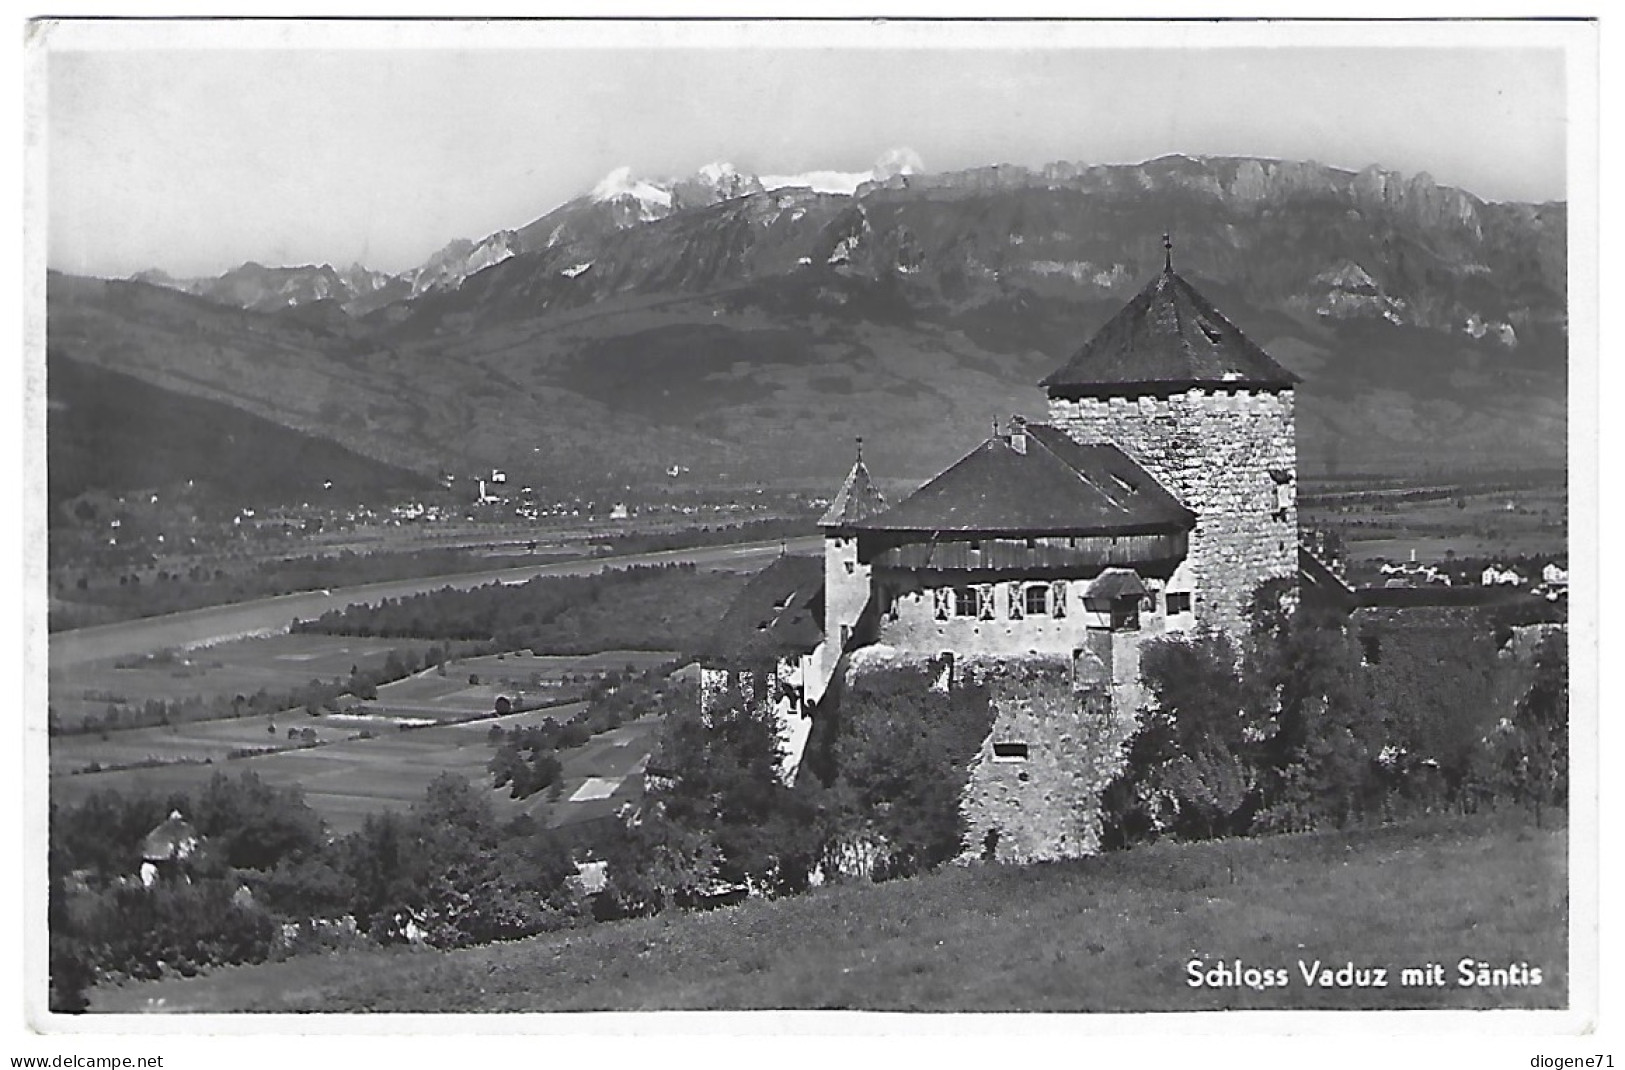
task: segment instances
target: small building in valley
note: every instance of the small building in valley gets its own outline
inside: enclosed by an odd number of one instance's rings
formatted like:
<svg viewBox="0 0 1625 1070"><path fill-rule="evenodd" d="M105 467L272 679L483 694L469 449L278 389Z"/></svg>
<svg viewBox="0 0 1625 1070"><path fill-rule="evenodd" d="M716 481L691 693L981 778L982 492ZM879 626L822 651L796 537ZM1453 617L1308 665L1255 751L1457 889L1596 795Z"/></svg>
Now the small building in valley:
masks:
<svg viewBox="0 0 1625 1070"><path fill-rule="evenodd" d="M179 810L175 810L143 839L141 847L142 860L140 870L142 886L151 887L161 882L189 883L188 867L203 846L203 840L190 823L186 821Z"/></svg>

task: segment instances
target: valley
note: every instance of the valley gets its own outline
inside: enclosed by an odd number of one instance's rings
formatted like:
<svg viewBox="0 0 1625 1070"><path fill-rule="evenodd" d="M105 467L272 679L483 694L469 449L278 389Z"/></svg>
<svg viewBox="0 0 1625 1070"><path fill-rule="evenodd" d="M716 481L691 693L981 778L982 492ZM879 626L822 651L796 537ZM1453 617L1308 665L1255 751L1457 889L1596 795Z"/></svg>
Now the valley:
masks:
<svg viewBox="0 0 1625 1070"><path fill-rule="evenodd" d="M445 245L428 262L395 275L360 266L245 264L218 277L47 280L48 794L53 807L53 893L106 976L159 976L228 962L262 961L310 938L433 943L437 948L543 934L531 943L407 961L368 951L274 965L218 990L171 984L95 993L95 1009L392 1010L850 1006L851 1008L1097 1010L1566 1006L1565 750L1537 791L1506 756L1543 760L1549 724L1514 739L1466 718L1492 718L1469 685L1511 679L1495 628L1475 633L1450 729L1479 760L1467 774L1431 758L1433 678L1407 661L1404 640L1346 628L1291 643L1313 613L1195 668L1242 696L1278 695L1266 716L1244 699L1183 731L1226 733L1211 767L1156 756L1167 719L1208 714L1158 695L1115 748L1161 795L1097 770L1095 848L1145 825L1147 843L1053 866L955 866L1023 848L1015 824L971 838L961 779L1031 757L1029 742L995 742L992 698L901 676L867 695L859 672L813 693L805 660L832 648L840 659L886 649L871 635L848 650L873 590L843 626L825 616L839 565L741 612L752 641L784 620L820 634L783 665L756 666L751 702L835 697L794 759L814 772L781 778L779 725L693 665L750 576L789 553L818 552L817 518L852 505L841 472L893 502L987 444L1017 472L1053 453L1063 492L1100 509L1148 509L1133 457L1106 477L1073 466L1012 416L1044 417L1040 383L1157 278L1200 288L1214 307L1165 298L1145 331L1196 377L1125 375L1109 412L1159 420L1148 381L1219 413L1251 411L1242 371L1219 371L1206 347L1257 345L1278 360L1268 442L1280 459L1250 459L1236 514L1269 529L1270 580L1292 580L1294 534L1337 549L1335 567L1357 588L1491 587L1507 626L1566 621L1569 509L1566 205L1489 203L1424 176L1280 160L1170 156L1131 165L975 168L923 175L909 162L798 188L717 165L674 181L616 171L592 190L529 222ZM1480 921L1504 939L1482 952L1545 956L1552 984L1539 992L1196 993L1180 983L1183 955L1279 957L1285 941L1333 960L1357 953L1444 958ZM1196 592L1163 590L1201 511L1163 502L1169 529L1129 533L1176 544L1098 628L1139 643L1141 598L1157 623L1190 612ZM164 813L183 806L215 843L198 876L145 896L131 870ZM1566 645L1527 639L1500 726L1567 715ZM1007 619L1071 629L1103 572L1016 577ZM1240 552L1195 570L1204 614L1241 584ZM938 619L997 616L991 583L964 609L937 575ZM1107 704L1141 684L1139 657L1100 661ZM1069 521L1067 551L1120 530L1088 514ZM176 926L125 923L141 910L194 911ZM1269 674L1299 665L1320 705ZM1079 644L1058 694L1077 705ZM1317 733L1358 744L1322 763ZM1053 527L1009 528L1015 554ZM988 488L965 492L971 507L999 504ZM1416 932L1391 933L1381 919L1405 916Z"/></svg>

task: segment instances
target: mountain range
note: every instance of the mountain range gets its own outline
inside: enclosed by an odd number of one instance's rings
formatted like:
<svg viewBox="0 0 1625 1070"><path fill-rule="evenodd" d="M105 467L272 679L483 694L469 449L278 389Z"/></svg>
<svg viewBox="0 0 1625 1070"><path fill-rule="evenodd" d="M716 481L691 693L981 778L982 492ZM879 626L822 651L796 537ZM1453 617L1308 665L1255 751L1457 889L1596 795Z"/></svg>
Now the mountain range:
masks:
<svg viewBox="0 0 1625 1070"><path fill-rule="evenodd" d="M1494 204L1420 176L1255 158L1170 156L1134 165L996 166L929 174L910 153L892 154L869 172L758 177L719 163L680 179L648 179L619 168L591 190L524 225L448 244L420 266L397 275L324 265L274 268L248 263L216 279L175 280L152 271L128 280L49 277L49 358L134 376L154 386L215 401L418 473L496 466L538 485L649 485L677 466L699 481L813 480L839 475L859 434L876 475L907 481L930 475L977 443L991 419L1044 411L1036 384L1163 266L1162 234L1172 234L1174 266L1273 356L1300 374L1300 467L1307 473L1456 471L1565 463L1567 374L1566 204Z"/></svg>

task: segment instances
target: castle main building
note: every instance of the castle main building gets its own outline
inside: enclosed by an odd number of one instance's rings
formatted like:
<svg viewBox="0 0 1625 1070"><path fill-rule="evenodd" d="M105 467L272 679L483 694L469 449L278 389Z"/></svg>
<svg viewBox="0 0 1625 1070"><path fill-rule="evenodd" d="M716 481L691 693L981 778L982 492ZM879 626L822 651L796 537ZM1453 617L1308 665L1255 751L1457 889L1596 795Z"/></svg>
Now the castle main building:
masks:
<svg viewBox="0 0 1625 1070"><path fill-rule="evenodd" d="M807 569L782 563L752 583L760 607L799 606L796 642L786 616L779 675L781 713L791 722L812 712L838 672L857 673L884 661L951 658L998 673L1001 666L1042 665L1070 681L1071 699L1040 702L1007 688L992 734L973 764L965 809L974 836L988 835L999 858L1028 859L1090 853L1098 844L1097 795L1114 772L1141 705L1139 648L1146 639L1205 626L1242 636L1249 602L1260 583L1298 574L1294 375L1275 362L1173 270L1172 262L1046 381L1049 420L1041 425L1017 418L895 506L878 492L861 454L820 524L826 536L821 591ZM752 643L771 642L779 617L747 608L736 622ZM799 591L780 595L766 589L794 574Z"/></svg>
<svg viewBox="0 0 1625 1070"><path fill-rule="evenodd" d="M905 500L887 508L860 457L821 524L826 534L826 638L849 650L854 640L917 650L1007 655L1078 652L1102 631L1179 631L1202 624L1241 635L1252 593L1264 580L1295 577L1298 561L1294 387L1298 379L1268 356L1173 270L1170 264L1044 383L1049 399L1048 424L1030 424L1018 418Z"/></svg>

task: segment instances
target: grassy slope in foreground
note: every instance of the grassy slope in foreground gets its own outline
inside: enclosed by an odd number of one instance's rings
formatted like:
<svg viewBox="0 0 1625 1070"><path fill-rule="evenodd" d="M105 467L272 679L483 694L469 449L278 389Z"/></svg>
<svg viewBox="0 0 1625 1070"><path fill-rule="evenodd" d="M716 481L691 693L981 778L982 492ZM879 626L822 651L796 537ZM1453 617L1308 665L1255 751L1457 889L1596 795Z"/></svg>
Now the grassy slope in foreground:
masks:
<svg viewBox="0 0 1625 1070"><path fill-rule="evenodd" d="M1435 819L1391 828L1187 845L1166 844L1082 861L1019 867L975 866L889 884L832 886L799 898L612 924L464 951L363 952L217 971L206 977L93 990L94 1010L408 1012L798 1008L960 1011L1118 1011L1238 1008L1561 1008L1568 1003L1566 835L1561 829L1536 829L1524 819ZM1186 984L1186 963L1194 957L1288 970L1289 984L1265 991L1194 989ZM1522 961L1543 971L1540 987L1457 988L1456 962L1467 955L1500 966ZM1350 962L1389 969L1389 988L1361 990L1306 988L1298 960L1336 968ZM1399 988L1398 969L1443 962L1449 986Z"/></svg>

